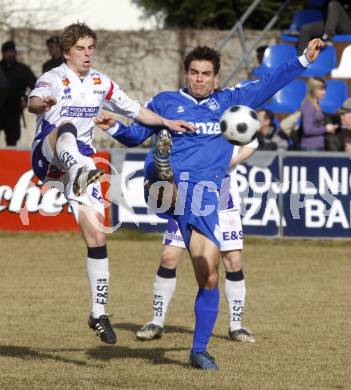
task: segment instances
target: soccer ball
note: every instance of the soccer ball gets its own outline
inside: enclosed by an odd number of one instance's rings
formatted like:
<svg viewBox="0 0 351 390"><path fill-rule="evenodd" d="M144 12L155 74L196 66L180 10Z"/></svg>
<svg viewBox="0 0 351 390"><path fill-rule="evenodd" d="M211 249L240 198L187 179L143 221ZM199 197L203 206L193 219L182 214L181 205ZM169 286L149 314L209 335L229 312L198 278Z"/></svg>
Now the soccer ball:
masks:
<svg viewBox="0 0 351 390"><path fill-rule="evenodd" d="M227 109L222 115L220 119L220 128L223 135L226 140L235 145L243 146L251 142L257 135L260 129L260 122L255 111L248 107L243 105L236 105Z"/></svg>

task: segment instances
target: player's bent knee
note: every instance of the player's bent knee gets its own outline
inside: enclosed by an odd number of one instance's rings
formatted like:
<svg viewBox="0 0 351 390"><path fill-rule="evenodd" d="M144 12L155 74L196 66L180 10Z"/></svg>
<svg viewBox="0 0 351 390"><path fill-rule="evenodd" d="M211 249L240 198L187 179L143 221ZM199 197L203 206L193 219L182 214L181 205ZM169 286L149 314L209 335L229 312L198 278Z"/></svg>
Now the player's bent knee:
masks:
<svg viewBox="0 0 351 390"><path fill-rule="evenodd" d="M182 254L183 250L184 249L172 246L164 245L161 256L161 266L170 269L176 268Z"/></svg>
<svg viewBox="0 0 351 390"><path fill-rule="evenodd" d="M213 273L208 277L206 285L207 285L207 288L214 288L218 287L218 273L216 272L214 273Z"/></svg>
<svg viewBox="0 0 351 390"><path fill-rule="evenodd" d="M205 268L200 270L195 270L196 274L196 278L199 286L201 288L217 288L218 286L218 274L217 270L213 270L211 271Z"/></svg>
<svg viewBox="0 0 351 390"><path fill-rule="evenodd" d="M162 254L161 261L160 260L160 265L165 268L172 269L176 267L178 262L176 258L170 254L166 255Z"/></svg>
<svg viewBox="0 0 351 390"><path fill-rule="evenodd" d="M72 122L68 121L63 121L58 128L57 133L57 137L60 137L62 134L67 133L71 133L76 139L77 137L77 129Z"/></svg>
<svg viewBox="0 0 351 390"><path fill-rule="evenodd" d="M226 271L232 272L236 272L242 269L241 252L241 250L234 250L236 251L231 251L227 253L223 256L223 262L226 269Z"/></svg>
<svg viewBox="0 0 351 390"><path fill-rule="evenodd" d="M218 286L218 274L212 274L207 277L208 278L202 277L204 278L198 278L198 283L200 288L205 288L210 289L217 288Z"/></svg>

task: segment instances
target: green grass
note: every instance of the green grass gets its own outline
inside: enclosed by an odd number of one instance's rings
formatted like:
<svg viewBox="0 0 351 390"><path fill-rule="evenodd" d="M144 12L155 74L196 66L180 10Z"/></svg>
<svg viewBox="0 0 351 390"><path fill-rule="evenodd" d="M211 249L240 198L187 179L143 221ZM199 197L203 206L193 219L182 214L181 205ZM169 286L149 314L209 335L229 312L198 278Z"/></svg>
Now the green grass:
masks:
<svg viewBox="0 0 351 390"><path fill-rule="evenodd" d="M89 306L88 286L85 267L86 248L78 234L0 234L1 255L0 260L1 278L0 389L260 389L351 389L351 329L350 325L351 269L350 242L334 241L312 241L247 239L244 254L245 272L247 280L247 299L245 325L254 331L258 342L249 345L229 342L226 337L228 325L226 301L222 291L220 314L208 350L216 357L221 369L218 373L207 373L191 370L186 367L194 323L193 304L197 289L189 259L186 254L178 269L177 292L169 308L166 332L162 339L151 342L139 342L135 340L134 332L151 318L151 292L155 270L158 265L161 243L160 235L147 236L147 240L130 232L118 232L109 242L111 282L109 312L113 313L112 322L118 334L117 346L103 346L87 325ZM221 284L223 285L223 267L221 267Z"/></svg>

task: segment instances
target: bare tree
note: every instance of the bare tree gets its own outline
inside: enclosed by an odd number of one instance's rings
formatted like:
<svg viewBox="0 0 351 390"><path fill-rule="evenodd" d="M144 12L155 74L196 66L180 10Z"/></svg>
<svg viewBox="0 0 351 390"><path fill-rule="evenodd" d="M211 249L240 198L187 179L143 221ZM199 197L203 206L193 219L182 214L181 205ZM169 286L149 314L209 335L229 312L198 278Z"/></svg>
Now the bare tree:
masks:
<svg viewBox="0 0 351 390"><path fill-rule="evenodd" d="M43 29L48 29L53 22L57 19L58 15L66 15L78 8L83 4L83 0L73 3L67 0L62 0L54 4L54 6L46 1L40 0L36 1L30 0L0 0L0 30L7 31L11 39L14 37L14 28L20 28Z"/></svg>

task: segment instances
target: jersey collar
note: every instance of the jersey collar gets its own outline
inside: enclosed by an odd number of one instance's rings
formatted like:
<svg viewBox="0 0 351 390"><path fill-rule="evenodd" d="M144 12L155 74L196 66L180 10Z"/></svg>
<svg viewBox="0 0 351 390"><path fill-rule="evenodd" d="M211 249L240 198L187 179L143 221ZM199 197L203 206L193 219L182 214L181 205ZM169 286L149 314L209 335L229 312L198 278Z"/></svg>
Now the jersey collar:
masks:
<svg viewBox="0 0 351 390"><path fill-rule="evenodd" d="M73 77L77 79L81 82L84 82L89 75L90 75L92 71L91 67L85 77L82 79L80 79L78 75L70 68L68 67L66 63L63 63L62 65L65 71L70 74L70 77Z"/></svg>
<svg viewBox="0 0 351 390"><path fill-rule="evenodd" d="M202 105L208 102L208 101L212 95L212 94L207 97L207 98L200 101L199 101L192 96L186 92L185 91L184 89L180 89L179 91L181 95L188 99L193 101L196 105Z"/></svg>

